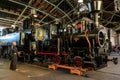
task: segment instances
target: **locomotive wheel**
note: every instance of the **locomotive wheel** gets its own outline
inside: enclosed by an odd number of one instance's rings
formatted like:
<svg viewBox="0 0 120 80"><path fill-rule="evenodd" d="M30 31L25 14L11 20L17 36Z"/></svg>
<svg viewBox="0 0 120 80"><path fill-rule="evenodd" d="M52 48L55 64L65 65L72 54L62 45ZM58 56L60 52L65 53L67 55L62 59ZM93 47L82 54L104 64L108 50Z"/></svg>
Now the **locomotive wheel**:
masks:
<svg viewBox="0 0 120 80"><path fill-rule="evenodd" d="M74 59L74 63L76 67L82 67L82 58L78 56L75 56Z"/></svg>

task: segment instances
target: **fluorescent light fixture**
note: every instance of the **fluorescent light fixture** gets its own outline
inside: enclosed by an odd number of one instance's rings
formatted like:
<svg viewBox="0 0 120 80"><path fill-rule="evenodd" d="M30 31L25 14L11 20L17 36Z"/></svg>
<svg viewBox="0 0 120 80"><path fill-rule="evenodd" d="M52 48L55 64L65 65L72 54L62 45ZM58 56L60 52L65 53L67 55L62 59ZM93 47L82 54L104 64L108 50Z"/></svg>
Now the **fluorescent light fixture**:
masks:
<svg viewBox="0 0 120 80"><path fill-rule="evenodd" d="M83 0L78 0L78 3L83 3Z"/></svg>
<svg viewBox="0 0 120 80"><path fill-rule="evenodd" d="M38 15L36 14L32 15L36 18Z"/></svg>

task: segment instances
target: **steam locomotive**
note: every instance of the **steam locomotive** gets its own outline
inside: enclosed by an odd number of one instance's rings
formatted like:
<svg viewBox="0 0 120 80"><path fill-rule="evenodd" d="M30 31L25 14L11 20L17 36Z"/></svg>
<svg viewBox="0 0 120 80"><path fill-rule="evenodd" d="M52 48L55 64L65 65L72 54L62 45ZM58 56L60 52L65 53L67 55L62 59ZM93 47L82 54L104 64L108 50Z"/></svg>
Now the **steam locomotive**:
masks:
<svg viewBox="0 0 120 80"><path fill-rule="evenodd" d="M5 58L9 56L10 51L12 43L12 42L16 41L17 45L17 47L21 50L22 47L24 43L25 33L26 32L21 31L17 31L17 29L14 29L10 27L4 27L0 26L0 33L1 31L0 36L0 48L1 46L0 51L0 55L1 57L5 57Z"/></svg>
<svg viewBox="0 0 120 80"><path fill-rule="evenodd" d="M32 26L32 28L28 29L27 27L24 31L23 37L20 30L19 35L19 39L17 38L14 38L13 42L16 39L20 42L21 45L18 45L19 49L21 52L19 56L27 60L36 59L41 63L52 64L54 63L63 65L66 64L70 66L83 67L92 67L96 69L99 68L107 66L108 57L109 43L108 38L107 29L101 25L96 27L94 23L95 22L90 22L93 21L87 18L82 18L82 20L81 21L77 20L78 21L76 25L74 25L68 24L64 26L60 24L62 23L56 24L52 24L48 27L42 26L38 27ZM13 36L15 37L15 33L14 32L10 34L14 34ZM9 39L5 39L10 42L11 40ZM2 38L1 37L1 42L3 42ZM9 44L5 45L5 46L9 46L7 45ZM6 38L3 36L2 36L2 37ZM6 47L7 50L8 47ZM33 56L35 57L30 57Z"/></svg>
<svg viewBox="0 0 120 80"><path fill-rule="evenodd" d="M37 47L37 53L36 51L37 57L38 57L40 62L47 63L54 63L63 65L66 64L70 66L83 67L92 67L96 69L107 66L108 56L108 42L107 29L101 25L97 27L93 24L95 23L88 23L88 21L84 19L85 23L79 23L75 25L77 26L69 25L68 25L63 28L63 27L61 28L60 24L50 26L51 28L49 34L50 32L49 38L41 41L42 40L38 40L37 43L40 45L38 46ZM85 24L86 23L88 24Z"/></svg>

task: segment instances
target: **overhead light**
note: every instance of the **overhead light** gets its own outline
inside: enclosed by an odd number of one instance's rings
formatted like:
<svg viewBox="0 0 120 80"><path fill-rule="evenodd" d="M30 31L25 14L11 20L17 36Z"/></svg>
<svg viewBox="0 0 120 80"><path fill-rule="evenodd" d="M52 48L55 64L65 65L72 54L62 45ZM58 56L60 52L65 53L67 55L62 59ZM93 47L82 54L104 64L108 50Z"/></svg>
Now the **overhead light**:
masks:
<svg viewBox="0 0 120 80"><path fill-rule="evenodd" d="M78 0L78 3L83 3L83 0Z"/></svg>
<svg viewBox="0 0 120 80"><path fill-rule="evenodd" d="M36 14L32 15L36 18L38 15Z"/></svg>
<svg viewBox="0 0 120 80"><path fill-rule="evenodd" d="M37 17L37 13L35 9L31 9L31 14L35 17Z"/></svg>

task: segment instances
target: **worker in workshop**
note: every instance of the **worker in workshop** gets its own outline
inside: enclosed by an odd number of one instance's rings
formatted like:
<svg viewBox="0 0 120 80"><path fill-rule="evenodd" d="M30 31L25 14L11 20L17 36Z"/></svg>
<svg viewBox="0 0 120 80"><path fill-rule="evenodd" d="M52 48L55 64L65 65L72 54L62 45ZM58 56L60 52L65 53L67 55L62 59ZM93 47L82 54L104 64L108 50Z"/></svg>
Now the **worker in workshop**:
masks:
<svg viewBox="0 0 120 80"><path fill-rule="evenodd" d="M15 42L13 42L11 48L11 58L10 69L12 70L16 70L17 59L18 51L17 46L16 48L17 43Z"/></svg>

